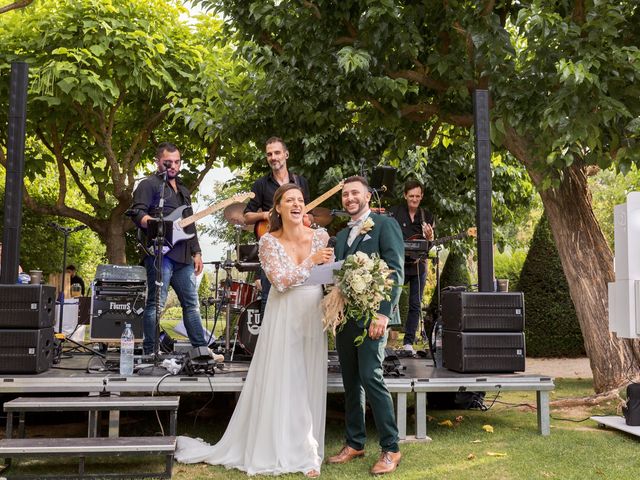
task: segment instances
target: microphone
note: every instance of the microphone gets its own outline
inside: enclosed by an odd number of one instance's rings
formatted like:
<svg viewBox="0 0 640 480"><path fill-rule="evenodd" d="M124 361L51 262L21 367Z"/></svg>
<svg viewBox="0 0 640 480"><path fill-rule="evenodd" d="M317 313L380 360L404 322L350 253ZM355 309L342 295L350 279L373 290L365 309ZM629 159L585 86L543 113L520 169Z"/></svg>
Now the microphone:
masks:
<svg viewBox="0 0 640 480"><path fill-rule="evenodd" d="M335 248L336 244L336 238L335 236L331 236L328 241L327 246L327 248Z"/></svg>
<svg viewBox="0 0 640 480"><path fill-rule="evenodd" d="M162 163L166 170L167 170L172 167L172 162L170 161L166 161Z"/></svg>
<svg viewBox="0 0 640 480"><path fill-rule="evenodd" d="M342 210L334 209L330 211L331 216L347 216L348 218L349 214L346 211Z"/></svg>
<svg viewBox="0 0 640 480"><path fill-rule="evenodd" d="M387 191L388 189L386 185L383 185L379 188L371 188L372 194L373 192L377 194L388 192Z"/></svg>

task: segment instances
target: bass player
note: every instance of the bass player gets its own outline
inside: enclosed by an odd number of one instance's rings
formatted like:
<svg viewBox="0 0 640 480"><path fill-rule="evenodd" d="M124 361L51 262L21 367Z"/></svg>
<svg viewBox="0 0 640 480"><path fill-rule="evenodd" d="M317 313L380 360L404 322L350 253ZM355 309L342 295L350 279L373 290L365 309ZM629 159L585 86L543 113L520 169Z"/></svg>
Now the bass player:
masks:
<svg viewBox="0 0 640 480"><path fill-rule="evenodd" d="M194 236L177 244L163 256L161 285L159 307L161 311L166 301L169 286L173 286L183 311L183 321L192 347L206 347L207 345L201 321L196 283L196 276L203 271L203 263L195 225L191 224L185 228L185 232ZM155 156L157 171L140 182L133 194L133 202L130 213L132 219L137 226L145 230L159 213L161 192L164 192L162 213L165 217L181 206L191 206L190 192L178 176L181 166L181 155L175 144L164 142L158 145ZM158 267L155 256L147 254L143 260L147 273L147 299L143 316L144 333L143 348L145 354L152 354L158 330L155 319L156 305L156 271ZM215 362L222 362L225 358L208 350ZM192 208L186 208L185 213L190 214Z"/></svg>

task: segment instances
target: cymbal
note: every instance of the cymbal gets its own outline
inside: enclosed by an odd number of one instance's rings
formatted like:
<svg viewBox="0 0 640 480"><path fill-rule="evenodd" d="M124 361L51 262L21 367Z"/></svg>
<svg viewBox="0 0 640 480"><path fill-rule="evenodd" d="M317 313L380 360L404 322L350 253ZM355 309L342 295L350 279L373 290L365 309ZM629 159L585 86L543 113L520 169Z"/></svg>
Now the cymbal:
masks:
<svg viewBox="0 0 640 480"><path fill-rule="evenodd" d="M314 218L314 222L321 227L324 227L330 224L333 219L330 209L323 207L316 207L310 211Z"/></svg>
<svg viewBox="0 0 640 480"><path fill-rule="evenodd" d="M245 226L244 217L244 210L246 206L244 203L239 202L235 202L227 206L223 211L223 215L226 220L230 223L237 225Z"/></svg>

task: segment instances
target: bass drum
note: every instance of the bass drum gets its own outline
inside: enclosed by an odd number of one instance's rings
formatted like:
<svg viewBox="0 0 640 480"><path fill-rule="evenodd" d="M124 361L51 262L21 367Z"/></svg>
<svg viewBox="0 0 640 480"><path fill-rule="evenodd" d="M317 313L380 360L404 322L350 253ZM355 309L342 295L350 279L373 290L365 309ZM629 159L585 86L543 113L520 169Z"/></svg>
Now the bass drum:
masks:
<svg viewBox="0 0 640 480"><path fill-rule="evenodd" d="M248 355L253 355L255 350L262 320L260 310L261 302L260 298L250 303L242 311L238 321L238 342Z"/></svg>

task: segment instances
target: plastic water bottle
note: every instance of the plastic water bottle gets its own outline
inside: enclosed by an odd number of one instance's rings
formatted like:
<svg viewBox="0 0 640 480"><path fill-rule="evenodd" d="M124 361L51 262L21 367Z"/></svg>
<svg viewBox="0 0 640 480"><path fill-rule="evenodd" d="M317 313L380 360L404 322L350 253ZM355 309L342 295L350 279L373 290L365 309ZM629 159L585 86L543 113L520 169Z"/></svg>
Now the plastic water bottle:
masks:
<svg viewBox="0 0 640 480"><path fill-rule="evenodd" d="M439 321L436 326L435 340L434 345L435 350L434 355L434 362L436 368L441 368L443 365L443 353L442 349L443 341L443 330L442 325Z"/></svg>
<svg viewBox="0 0 640 480"><path fill-rule="evenodd" d="M130 323L126 323L121 337L120 348L120 375L133 375L134 359L134 335Z"/></svg>

